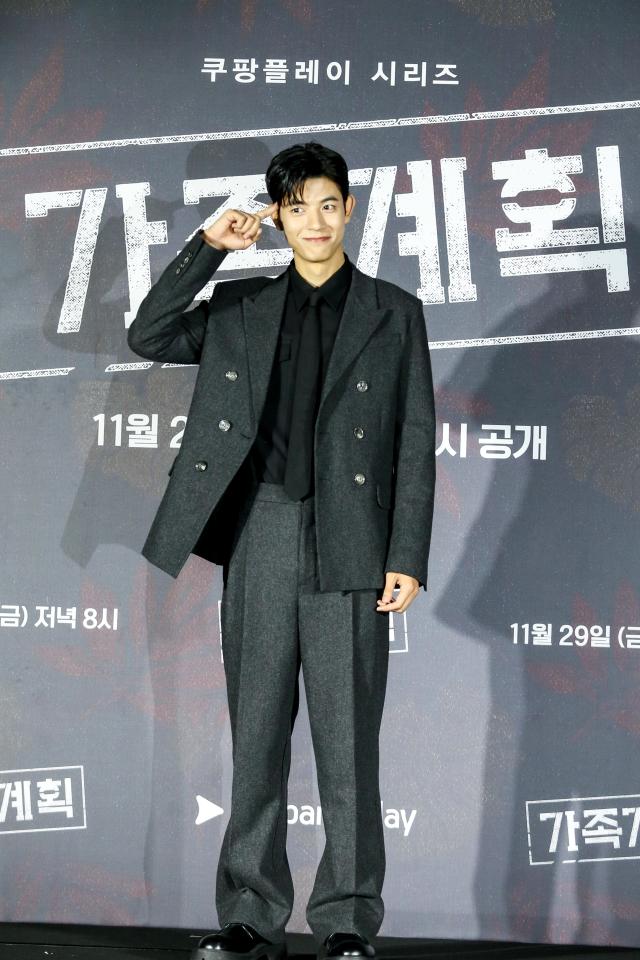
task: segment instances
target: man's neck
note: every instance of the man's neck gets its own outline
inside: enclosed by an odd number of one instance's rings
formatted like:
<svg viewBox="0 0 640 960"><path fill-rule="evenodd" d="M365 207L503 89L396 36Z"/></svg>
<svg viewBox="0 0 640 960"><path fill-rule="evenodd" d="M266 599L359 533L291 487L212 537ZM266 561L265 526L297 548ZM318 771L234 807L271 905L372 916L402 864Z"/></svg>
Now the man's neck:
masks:
<svg viewBox="0 0 640 960"><path fill-rule="evenodd" d="M341 247L328 261L316 262L305 260L294 252L294 262L296 270L306 281L314 286L320 286L334 274L345 262L345 258L344 249Z"/></svg>

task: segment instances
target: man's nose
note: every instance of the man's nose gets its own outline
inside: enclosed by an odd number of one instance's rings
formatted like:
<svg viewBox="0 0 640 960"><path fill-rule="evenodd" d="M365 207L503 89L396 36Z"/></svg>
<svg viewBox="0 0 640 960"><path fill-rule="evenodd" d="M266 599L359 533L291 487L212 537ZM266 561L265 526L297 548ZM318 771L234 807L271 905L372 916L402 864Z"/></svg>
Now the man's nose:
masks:
<svg viewBox="0 0 640 960"><path fill-rule="evenodd" d="M325 224L324 219L320 211L311 211L309 218L308 224L309 228L314 229L319 229L323 228Z"/></svg>

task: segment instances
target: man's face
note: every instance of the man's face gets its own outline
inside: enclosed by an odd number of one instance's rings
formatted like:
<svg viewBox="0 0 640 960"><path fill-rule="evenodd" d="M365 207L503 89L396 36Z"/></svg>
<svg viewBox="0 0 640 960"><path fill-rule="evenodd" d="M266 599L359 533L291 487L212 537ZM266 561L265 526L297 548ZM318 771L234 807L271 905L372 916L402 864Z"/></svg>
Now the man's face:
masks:
<svg viewBox="0 0 640 960"><path fill-rule="evenodd" d="M292 203L286 200L279 208L280 221L275 224L283 229L289 246L298 257L311 262L321 262L329 260L342 249L345 224L349 222L356 198L349 194L345 206L338 184L323 176L309 178L304 183L301 197L302 203Z"/></svg>

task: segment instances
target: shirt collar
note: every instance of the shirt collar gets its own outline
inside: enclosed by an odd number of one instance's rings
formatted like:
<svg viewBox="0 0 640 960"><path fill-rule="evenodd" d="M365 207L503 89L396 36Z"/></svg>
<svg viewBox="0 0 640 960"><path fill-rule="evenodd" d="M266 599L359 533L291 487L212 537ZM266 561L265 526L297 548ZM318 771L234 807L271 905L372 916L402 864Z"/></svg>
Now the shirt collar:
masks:
<svg viewBox="0 0 640 960"><path fill-rule="evenodd" d="M324 283L317 287L310 283L297 271L293 258L288 267L290 290L293 294L296 307L299 312L303 309L311 290L317 290L337 312L343 297L350 285L352 273L352 264L345 251L345 261Z"/></svg>

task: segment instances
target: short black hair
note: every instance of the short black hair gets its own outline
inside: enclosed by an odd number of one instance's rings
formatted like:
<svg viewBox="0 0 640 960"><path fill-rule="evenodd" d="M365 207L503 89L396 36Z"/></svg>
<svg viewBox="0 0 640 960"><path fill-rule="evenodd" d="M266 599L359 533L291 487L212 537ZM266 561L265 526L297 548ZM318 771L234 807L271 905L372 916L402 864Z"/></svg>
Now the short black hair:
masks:
<svg viewBox="0 0 640 960"><path fill-rule="evenodd" d="M272 202L280 203L287 201L293 203L302 202L302 193L304 182L311 177L326 177L338 185L345 205L349 194L348 168L345 160L339 153L315 141L310 141L285 148L273 157L265 174L266 188Z"/></svg>

